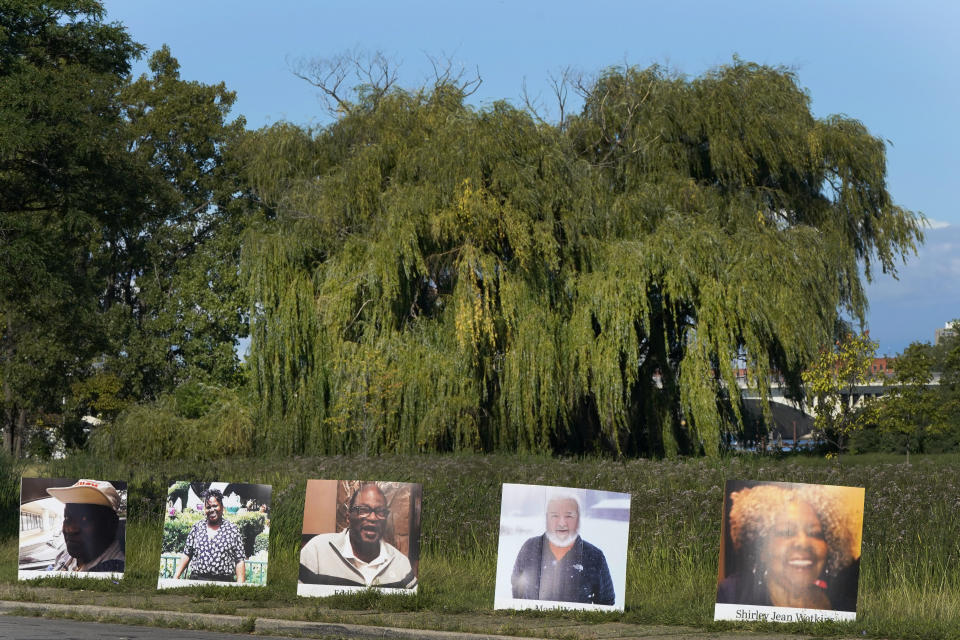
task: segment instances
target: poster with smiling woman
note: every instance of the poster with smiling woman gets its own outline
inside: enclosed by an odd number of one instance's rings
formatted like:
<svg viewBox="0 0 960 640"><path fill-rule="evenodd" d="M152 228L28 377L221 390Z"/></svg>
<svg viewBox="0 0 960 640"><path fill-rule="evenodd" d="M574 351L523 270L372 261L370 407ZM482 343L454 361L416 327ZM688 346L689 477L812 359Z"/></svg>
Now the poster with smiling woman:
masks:
<svg viewBox="0 0 960 640"><path fill-rule="evenodd" d="M859 572L864 502L864 488L794 483L727 481L725 494L715 620L794 622L855 619Z"/></svg>
<svg viewBox="0 0 960 640"><path fill-rule="evenodd" d="M208 584L231 586L265 586L267 578L272 487L268 485L225 482L176 481L168 488L158 581L158 589Z"/></svg>
<svg viewBox="0 0 960 640"><path fill-rule="evenodd" d="M630 506L630 494L572 488L531 485L503 484L494 607L498 609L554 609L623 610Z"/></svg>

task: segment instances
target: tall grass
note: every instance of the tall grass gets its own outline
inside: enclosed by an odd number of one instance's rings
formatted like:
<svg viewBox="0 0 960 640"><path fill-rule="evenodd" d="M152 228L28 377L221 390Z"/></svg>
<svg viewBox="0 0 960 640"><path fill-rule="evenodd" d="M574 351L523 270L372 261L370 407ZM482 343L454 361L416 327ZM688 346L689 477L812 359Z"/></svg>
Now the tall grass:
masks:
<svg viewBox="0 0 960 640"><path fill-rule="evenodd" d="M24 466L23 462L12 457L4 451L0 451L0 539L3 533L16 528L18 519L18 506L20 498L20 491L19 480Z"/></svg>
<svg viewBox="0 0 960 640"><path fill-rule="evenodd" d="M501 484L505 482L574 486L632 493L625 614L526 613L512 614L517 621L544 615L645 623L683 624L719 629L733 624L712 622L716 584L723 484L726 479L772 480L865 486L866 498L858 621L852 624L771 626L780 632L791 629L819 635L853 634L892 638L960 638L960 456L913 457L908 467L899 456L845 456L841 464L816 458L766 458L690 459L674 461L581 459L496 455L426 455L413 458L396 456L271 459L232 459L209 462L146 462L127 464L84 456L49 463L41 473L61 477L95 476L129 480L128 569L120 585L91 586L89 581L58 581L55 586L126 591L151 599L156 580L166 486L174 479L223 480L272 484L274 492L271 520L269 583L265 589L192 589L195 609L211 594L224 603L252 601L248 606L282 607L291 615L307 618L332 617L331 608L386 612L434 612L487 615L493 605ZM424 483L420 592L414 599L363 594L316 601L295 597L305 483L308 478L356 478ZM0 532L0 587L15 580L16 526L10 520ZM16 494L14 474L0 474L0 497Z"/></svg>

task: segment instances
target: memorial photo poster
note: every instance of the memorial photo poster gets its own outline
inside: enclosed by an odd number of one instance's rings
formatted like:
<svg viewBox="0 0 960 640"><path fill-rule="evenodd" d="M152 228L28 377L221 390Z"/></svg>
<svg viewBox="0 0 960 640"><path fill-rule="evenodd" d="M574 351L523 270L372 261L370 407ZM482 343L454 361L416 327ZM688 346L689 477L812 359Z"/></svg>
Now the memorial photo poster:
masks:
<svg viewBox="0 0 960 640"><path fill-rule="evenodd" d="M864 502L864 488L794 483L726 481L724 500L715 620L794 622L795 621L855 620L861 548Z"/></svg>
<svg viewBox="0 0 960 640"><path fill-rule="evenodd" d="M421 519L422 485L413 483L328 480L307 480L297 592L301 596L324 596L373 588L388 593L416 593L418 584L419 546Z"/></svg>
<svg viewBox="0 0 960 640"><path fill-rule="evenodd" d="M21 482L19 530L18 580L61 575L77 577L120 579L125 567L125 541L127 498L127 482L113 480L66 478L24 478Z"/></svg>
<svg viewBox="0 0 960 640"><path fill-rule="evenodd" d="M494 609L560 608L598 610L624 610L627 551L630 510L630 495L625 493L535 485L503 484Z"/></svg>
<svg viewBox="0 0 960 640"><path fill-rule="evenodd" d="M246 483L176 481L168 488L159 570L158 589L207 584L234 586L265 586L267 579L272 486Z"/></svg>

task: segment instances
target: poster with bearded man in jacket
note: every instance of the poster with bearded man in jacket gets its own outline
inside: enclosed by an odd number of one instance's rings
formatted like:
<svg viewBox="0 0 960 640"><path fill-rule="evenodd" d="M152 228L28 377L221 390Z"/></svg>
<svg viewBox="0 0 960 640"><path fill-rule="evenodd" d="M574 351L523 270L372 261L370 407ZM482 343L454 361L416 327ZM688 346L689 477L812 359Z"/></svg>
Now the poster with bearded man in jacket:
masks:
<svg viewBox="0 0 960 640"><path fill-rule="evenodd" d="M503 484L495 605L497 609L557 608L623 611L630 501L629 494L593 490L531 485Z"/></svg>

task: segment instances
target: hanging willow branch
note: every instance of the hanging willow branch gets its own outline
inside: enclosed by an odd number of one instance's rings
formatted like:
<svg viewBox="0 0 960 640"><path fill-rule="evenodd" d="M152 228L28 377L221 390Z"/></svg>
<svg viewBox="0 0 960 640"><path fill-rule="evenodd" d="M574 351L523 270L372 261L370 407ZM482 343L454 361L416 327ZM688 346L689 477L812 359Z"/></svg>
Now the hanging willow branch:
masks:
<svg viewBox="0 0 960 640"><path fill-rule="evenodd" d="M251 362L264 445L288 452L320 453L448 450L609 451L627 454L716 453L722 430L734 428L741 415L734 362L743 361L762 392L775 372L791 383L834 333L840 310L862 317L866 303L859 269L892 271L922 240L917 216L894 205L885 187L884 146L859 123L843 118L814 119L806 96L788 71L738 62L691 81L655 69L616 69L601 75L587 93L583 111L556 128L501 102L479 111L464 105L464 90L444 82L412 94L394 89L316 133L285 125L262 131L247 149L251 185L277 216L272 225L247 238L244 261L252 308Z"/></svg>

